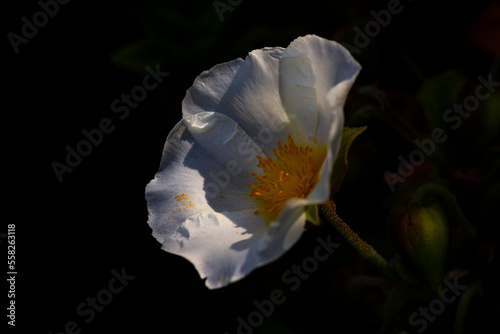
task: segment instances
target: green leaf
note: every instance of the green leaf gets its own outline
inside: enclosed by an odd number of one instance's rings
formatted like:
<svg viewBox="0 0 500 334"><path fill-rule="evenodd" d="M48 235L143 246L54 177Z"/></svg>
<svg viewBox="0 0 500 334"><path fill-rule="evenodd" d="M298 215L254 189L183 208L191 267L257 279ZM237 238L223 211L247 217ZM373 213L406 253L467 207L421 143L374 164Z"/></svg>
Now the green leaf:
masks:
<svg viewBox="0 0 500 334"><path fill-rule="evenodd" d="M463 77L456 72L452 71L448 71L430 79L426 80L417 95L418 98L424 107L428 121L431 127L434 128L442 126L443 120L443 113L455 103L458 101L459 94L466 82Z"/></svg>
<svg viewBox="0 0 500 334"><path fill-rule="evenodd" d="M465 290L460 298L458 306L454 323L454 334L462 334L465 326L467 317L470 313L471 305L473 301L473 297L481 293L482 287L482 282L480 278L476 278L473 284Z"/></svg>
<svg viewBox="0 0 500 334"><path fill-rule="evenodd" d="M320 225L321 223L321 221L319 215L318 206L316 205L309 205L311 206L306 206L305 210L306 216L306 220L310 222L315 225Z"/></svg>
<svg viewBox="0 0 500 334"><path fill-rule="evenodd" d="M138 71L142 73L147 65L163 64L163 66L176 66L176 64L198 60L200 53L209 57L213 54L212 50L220 39L224 26L220 21L211 3L207 3L203 6L197 7L196 14L192 11L187 3L175 2L161 2L157 4L149 4L135 5L129 8L131 17L138 28L139 37L129 40L111 54L111 60L117 65L133 71ZM182 31L182 34L172 33Z"/></svg>
<svg viewBox="0 0 500 334"><path fill-rule="evenodd" d="M351 128L344 127L342 135L339 151L333 166L330 185L331 183L332 196L337 192L344 178L347 169L348 161L348 153L352 143L362 132L366 130L366 126L363 127Z"/></svg>
<svg viewBox="0 0 500 334"><path fill-rule="evenodd" d="M126 69L140 73L143 73L147 65L154 67L155 64L164 64L162 50L157 47L152 41L148 40L138 42L130 43L116 50L111 56L111 60L117 65Z"/></svg>
<svg viewBox="0 0 500 334"><path fill-rule="evenodd" d="M490 143L494 144L496 141L497 143L500 138L500 92L496 91L491 94L491 96L481 105L481 109L478 115L481 125L479 134L483 140L483 145L486 145Z"/></svg>

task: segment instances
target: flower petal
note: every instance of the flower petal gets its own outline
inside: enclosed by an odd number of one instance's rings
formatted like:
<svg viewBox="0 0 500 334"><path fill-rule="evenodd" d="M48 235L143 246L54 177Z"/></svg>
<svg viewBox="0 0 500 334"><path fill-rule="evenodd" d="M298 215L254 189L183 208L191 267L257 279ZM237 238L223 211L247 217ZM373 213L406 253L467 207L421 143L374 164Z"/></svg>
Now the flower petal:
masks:
<svg viewBox="0 0 500 334"><path fill-rule="evenodd" d="M322 203L328 199L330 190L330 175L340 144L341 135L344 124L344 116L343 107L347 96L361 68L359 64L345 48L336 42L327 40L314 35L296 38L290 45L288 49L293 49L310 60L311 69L314 75L317 98L318 128L315 136L318 141L328 143L329 149L321 170L320 179L318 183L307 199L310 204ZM309 70L306 63L302 62L303 71Z"/></svg>
<svg viewBox="0 0 500 334"><path fill-rule="evenodd" d="M290 124L286 125L295 129L294 133L299 135L295 135L294 139L303 144L312 144L316 143L316 134L318 123L317 100L315 85L315 78L312 70L310 61L304 53L301 53L294 49L290 48L284 52L276 56L279 60L279 91L281 100L284 108L290 119Z"/></svg>
<svg viewBox="0 0 500 334"><path fill-rule="evenodd" d="M206 286L210 288L218 288L237 281L246 276L255 269L278 258L297 242L303 231L305 220L303 205L304 200L292 200L288 210L282 215L282 220L273 223L270 229L258 215L253 214L253 210L242 210L234 212L223 212L205 211L190 217L180 225L177 231L164 241L162 248L168 252L182 256L190 261L195 267L202 278L206 278Z"/></svg>
<svg viewBox="0 0 500 334"><path fill-rule="evenodd" d="M307 204L307 201L303 199L290 199L281 212L277 220L272 223L269 230L260 247L259 255L269 261L278 257L284 253L296 243L302 235L306 221L304 208Z"/></svg>
<svg viewBox="0 0 500 334"><path fill-rule="evenodd" d="M193 264L202 278L207 278L206 285L210 288L218 288L243 278L259 265L264 264L257 253L264 235L268 229L267 225L256 215L250 210L243 211L218 213L213 211L202 212L194 216L189 217L170 238L166 239L161 247L166 251L183 256ZM241 221L240 225L234 224Z"/></svg>
<svg viewBox="0 0 500 334"><path fill-rule="evenodd" d="M161 243L179 227L177 226L190 216L208 206L203 189L204 180L197 170L184 166L190 164L190 160L187 156L190 151L194 149L194 141L181 120L169 134L165 144L159 169L154 178L147 186L145 194L148 206L148 211L150 216L148 222L153 231L153 236ZM202 150L197 150L202 158L204 155Z"/></svg>
<svg viewBox="0 0 500 334"><path fill-rule="evenodd" d="M329 142L332 137L331 131L337 134L336 129L339 122L336 118L343 117L343 108L347 95L361 68L359 64L352 56L347 49L338 43L313 35L309 35L295 39L289 46L289 49L293 49L304 55L309 59L315 80L316 88L319 122L319 127L316 136L320 142Z"/></svg>
<svg viewBox="0 0 500 334"><path fill-rule="evenodd" d="M252 189L246 185L255 181L252 174L259 172L257 155L268 158L247 134L230 118L221 114L210 112L206 112L188 117L178 123L168 136L158 172L146 188L146 197L149 209L152 215L149 222L157 239L161 242L181 223L190 216L198 213L208 208L217 212L246 209L257 210L257 205L248 196Z"/></svg>
<svg viewBox="0 0 500 334"><path fill-rule="evenodd" d="M258 163L257 155L267 159L267 156L248 134L231 118L223 114L212 112L201 112L194 115L185 117L184 122L194 139L208 152L220 162L224 162L226 173L233 174L243 177L249 175L253 172L258 172L259 170L256 166ZM251 181L248 178L247 182ZM245 173L242 172L244 168ZM230 166L227 165L231 162Z"/></svg>
<svg viewBox="0 0 500 334"><path fill-rule="evenodd" d="M228 116L235 120L248 135L255 140L267 155L272 156L272 146L276 144L278 140L285 141L289 134L290 128L286 127L290 120L283 107L279 91L279 63L275 56L285 51L281 48L266 48L252 51L245 60L239 59L230 62L217 65L208 71L204 72L196 78L192 86L187 92L183 102L183 113L184 117L207 111L214 111Z"/></svg>

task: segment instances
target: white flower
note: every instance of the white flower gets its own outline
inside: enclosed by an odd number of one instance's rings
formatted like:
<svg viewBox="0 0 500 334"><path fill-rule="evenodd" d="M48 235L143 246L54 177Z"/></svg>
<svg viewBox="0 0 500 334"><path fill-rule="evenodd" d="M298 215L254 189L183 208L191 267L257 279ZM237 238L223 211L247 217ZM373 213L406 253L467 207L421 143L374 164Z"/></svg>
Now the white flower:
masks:
<svg viewBox="0 0 500 334"><path fill-rule="evenodd" d="M150 226L155 237L166 251L180 255L192 262L209 288L218 288L245 277L254 269L278 258L300 238L305 224L305 206L326 202L329 197L331 169L337 153L344 121L343 106L347 95L360 69L360 65L354 60L347 50L337 43L313 35L298 38L286 49L278 47L252 51L244 60L240 59L217 65L197 77L182 103L183 118L168 135L158 173L146 188Z"/></svg>

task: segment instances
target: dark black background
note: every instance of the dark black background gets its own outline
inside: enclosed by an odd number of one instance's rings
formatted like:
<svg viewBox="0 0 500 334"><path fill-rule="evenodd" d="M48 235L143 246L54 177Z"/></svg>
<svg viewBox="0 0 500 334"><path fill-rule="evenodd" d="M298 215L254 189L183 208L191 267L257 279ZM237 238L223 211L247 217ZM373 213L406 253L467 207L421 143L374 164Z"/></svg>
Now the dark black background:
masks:
<svg viewBox="0 0 500 334"><path fill-rule="evenodd" d="M144 189L157 170L164 142L169 131L181 119L181 101L196 76L216 64L244 56L251 50L267 46L286 46L296 37L310 33L353 44L353 27L363 27L371 11L385 8L388 1L361 1L273 2L245 0L220 20L211 1L168 1L103 2L74 0L59 7L59 12L16 55L5 36L3 64L6 73L3 104L6 181L13 186L5 195L12 203L4 207L5 223L17 223L17 241L16 330L29 329L33 333L60 333L69 321L75 321L83 333L128 332L135 328L141 333L236 333L237 316L246 317L253 309L252 301L266 299L275 287L287 292L287 300L256 332L290 333L321 332L319 328L328 323L332 332L343 333L355 330L374 333L380 324L373 321L367 311L342 297L343 265L358 261L355 252L327 226L307 232L292 250L276 262L257 270L247 278L224 289L209 291L189 261L161 251L148 226ZM472 76L487 73L492 57L490 50L475 46L469 35L486 1L470 1L463 4L446 0L438 6L428 1L404 1L402 13L393 17L390 26L356 57L364 67L356 85L376 83L383 89L413 93L418 85L405 59L408 54L427 75L438 73L448 68L456 68ZM314 249L316 236L330 234L344 245L292 294L281 280L281 274L293 264L298 263ZM373 230L384 227L385 221L373 219L381 209L371 196L389 191L382 181L382 168L368 175L365 194L346 194L342 210L355 226L370 222ZM110 118L116 128L70 173L64 174L64 182L59 182L51 166L54 161L64 162L67 144L74 148L83 139L82 130L96 128L103 118ZM145 63L171 74L122 121L111 111L110 103L143 81ZM78 305L108 286L113 271L123 269L135 278L88 324L75 312ZM41 9L35 0L4 4L4 36L11 32L20 33L22 16L30 17ZM129 43L156 38L165 44L153 48L143 63L128 63L115 54ZM162 5L166 14L164 24L157 25L143 16L152 26L148 28L141 23L137 13ZM151 33L152 27L161 30L161 38ZM354 325L349 331L342 329L352 321Z"/></svg>

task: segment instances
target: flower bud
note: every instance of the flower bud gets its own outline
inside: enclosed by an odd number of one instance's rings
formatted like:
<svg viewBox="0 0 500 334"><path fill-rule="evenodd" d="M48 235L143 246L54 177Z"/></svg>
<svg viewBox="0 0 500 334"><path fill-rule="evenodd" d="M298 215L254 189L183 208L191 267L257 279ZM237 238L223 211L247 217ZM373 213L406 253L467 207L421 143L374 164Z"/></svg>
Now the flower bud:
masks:
<svg viewBox="0 0 500 334"><path fill-rule="evenodd" d="M440 285L443 278L444 266L447 255L449 240L448 224L443 209L440 204L434 203L424 206L414 200L407 208L400 208L393 210L389 218L390 232L406 265L418 273L419 276L435 291L440 291Z"/></svg>

